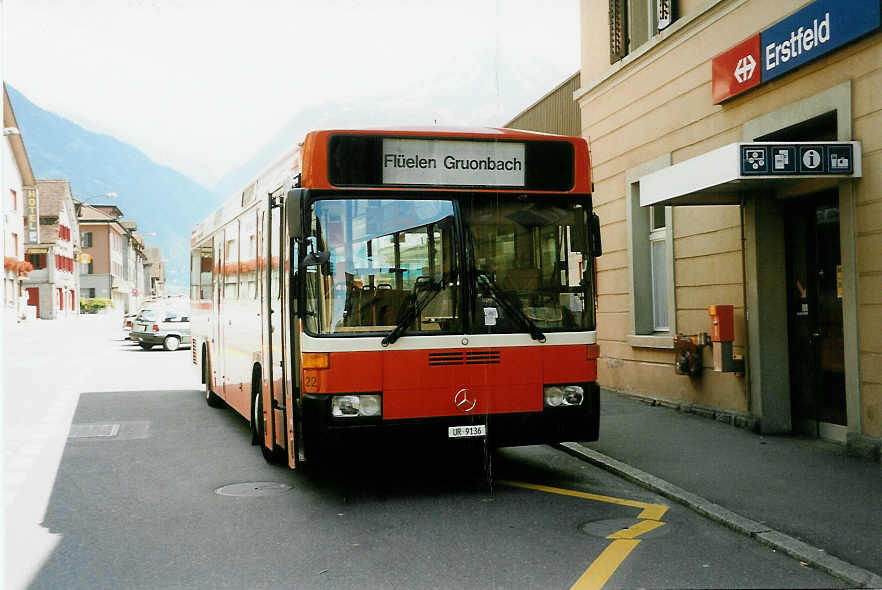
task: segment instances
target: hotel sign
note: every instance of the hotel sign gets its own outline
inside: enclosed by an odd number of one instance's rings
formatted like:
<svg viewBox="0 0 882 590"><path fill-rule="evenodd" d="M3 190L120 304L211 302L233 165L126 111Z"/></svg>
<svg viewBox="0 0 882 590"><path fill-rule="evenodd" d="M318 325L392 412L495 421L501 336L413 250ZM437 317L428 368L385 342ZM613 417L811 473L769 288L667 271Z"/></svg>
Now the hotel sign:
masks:
<svg viewBox="0 0 882 590"><path fill-rule="evenodd" d="M713 103L718 104L749 89L772 80L824 55L873 31L880 27L880 0L816 0L795 13L712 59L712 89Z"/></svg>
<svg viewBox="0 0 882 590"><path fill-rule="evenodd" d="M26 244L34 244L39 243L39 210L36 189L32 188L24 188L25 204L25 234L24 238Z"/></svg>

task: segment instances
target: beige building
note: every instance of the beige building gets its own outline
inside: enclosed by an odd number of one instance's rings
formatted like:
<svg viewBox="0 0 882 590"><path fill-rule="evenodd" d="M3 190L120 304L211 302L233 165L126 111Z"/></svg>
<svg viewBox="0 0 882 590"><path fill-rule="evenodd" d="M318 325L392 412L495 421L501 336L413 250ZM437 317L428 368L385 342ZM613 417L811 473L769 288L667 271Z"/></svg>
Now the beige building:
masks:
<svg viewBox="0 0 882 590"><path fill-rule="evenodd" d="M147 292L148 296L159 297L166 297L165 287L166 283L165 262L162 258L160 248L147 248L145 252L146 257L145 266L145 280L147 284Z"/></svg>
<svg viewBox="0 0 882 590"><path fill-rule="evenodd" d="M133 292L134 285L131 276L129 264L130 258L130 230L122 219L123 212L114 205L80 205L79 217L82 251L91 259L88 263L80 265L80 295L84 298L101 298L110 299L116 309L127 313L135 307Z"/></svg>
<svg viewBox="0 0 882 590"><path fill-rule="evenodd" d="M27 305L34 309L34 316L43 319L53 319L79 314L79 279L76 261L79 255L79 229L69 182L65 180L36 180L36 187L39 203L39 242L27 245L26 256L33 269L22 283L27 296Z"/></svg>
<svg viewBox="0 0 882 590"><path fill-rule="evenodd" d="M27 275L30 268L25 258L25 245L39 241L37 202L34 177L22 137L4 85L3 92L2 195L0 199L2 219L2 244L3 253L2 294L3 314L12 320L24 317L26 309L22 281Z"/></svg>
<svg viewBox="0 0 882 590"><path fill-rule="evenodd" d="M599 380L603 386L693 408L768 433L803 432L849 444L855 450L878 457L882 432L882 123L882 43L878 1L733 0L581 0L582 60L580 87L571 95L579 107L581 133L590 143L595 188L594 205L602 223L604 254L598 261ZM694 336L700 345L711 330L708 306L729 304L734 308L733 342L717 344L717 360L712 345L698 347L700 375L677 374L674 345L677 335ZM759 153L737 142L778 142L778 147L758 143ZM849 148L824 143L854 141Z"/></svg>

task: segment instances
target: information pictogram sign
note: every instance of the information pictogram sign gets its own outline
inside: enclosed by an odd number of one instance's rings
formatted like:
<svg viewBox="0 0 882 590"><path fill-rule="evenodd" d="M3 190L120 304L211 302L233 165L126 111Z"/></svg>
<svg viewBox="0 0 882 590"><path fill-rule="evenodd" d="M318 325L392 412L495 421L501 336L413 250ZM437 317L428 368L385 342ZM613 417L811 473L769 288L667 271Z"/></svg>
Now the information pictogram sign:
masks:
<svg viewBox="0 0 882 590"><path fill-rule="evenodd" d="M776 145L772 144L740 144L741 161L740 166L741 176L807 176L830 175L850 175L854 173L854 146L848 142L814 144L806 143Z"/></svg>

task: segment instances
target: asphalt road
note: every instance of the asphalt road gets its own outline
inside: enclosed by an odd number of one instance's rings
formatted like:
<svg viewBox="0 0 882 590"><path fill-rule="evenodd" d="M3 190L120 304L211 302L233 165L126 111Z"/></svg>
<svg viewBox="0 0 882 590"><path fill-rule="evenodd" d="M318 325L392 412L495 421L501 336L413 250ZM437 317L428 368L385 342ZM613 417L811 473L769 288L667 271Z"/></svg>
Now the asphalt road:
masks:
<svg viewBox="0 0 882 590"><path fill-rule="evenodd" d="M507 449L486 455L479 449L419 448L355 449L322 469L293 470L265 464L257 448L251 446L248 424L230 409L210 409L195 388L189 352L144 351L120 340L111 322L102 334L95 329L94 346L69 350L68 355L100 356L99 370L83 372L63 445L51 482L26 477L14 490L17 504L39 495L38 487L47 485L45 511L36 522L7 527L6 568L29 566L32 588L566 588L574 586L696 588L721 587L842 587L840 582L553 448L542 446ZM28 535L27 526L43 528L54 543L35 559L16 540Z"/></svg>

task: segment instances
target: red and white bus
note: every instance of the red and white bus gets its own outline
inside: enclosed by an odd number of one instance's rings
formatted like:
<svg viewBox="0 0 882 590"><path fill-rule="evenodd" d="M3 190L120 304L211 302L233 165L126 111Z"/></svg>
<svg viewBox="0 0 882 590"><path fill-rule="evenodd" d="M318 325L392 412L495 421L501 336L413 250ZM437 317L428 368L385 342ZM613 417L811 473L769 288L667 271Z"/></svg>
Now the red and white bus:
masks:
<svg viewBox="0 0 882 590"><path fill-rule="evenodd" d="M597 440L599 419L594 258L600 254L599 222L592 210L589 153L584 139L505 129L410 129L311 131L303 143L273 163L192 231L192 360L201 373L209 406L228 405L251 421L253 437L267 459L294 466L380 436L410 443L418 438L454 445L477 439L496 447L574 440Z"/></svg>

